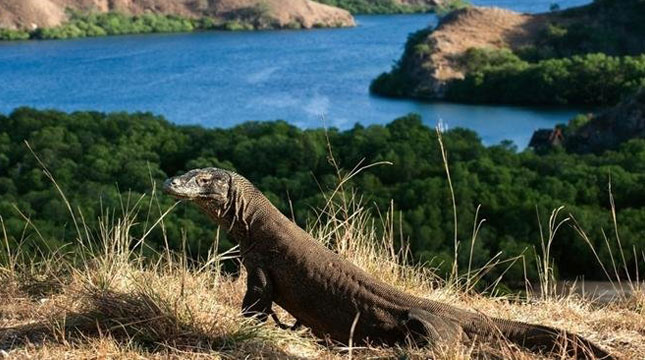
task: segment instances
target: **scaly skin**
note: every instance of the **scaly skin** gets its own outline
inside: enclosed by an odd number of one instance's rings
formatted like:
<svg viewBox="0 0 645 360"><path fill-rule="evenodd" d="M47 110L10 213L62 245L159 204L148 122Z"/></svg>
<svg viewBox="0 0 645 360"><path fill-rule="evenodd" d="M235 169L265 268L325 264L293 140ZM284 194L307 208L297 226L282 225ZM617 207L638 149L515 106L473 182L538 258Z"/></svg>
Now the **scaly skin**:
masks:
<svg viewBox="0 0 645 360"><path fill-rule="evenodd" d="M275 316L272 309L274 303L286 310L301 324L309 327L316 336L348 344L353 321L358 317L352 336L353 343L394 344L409 341L421 342L433 346L442 341L455 341L467 336L482 338L502 337L527 348L546 351L565 349L569 355L579 359L615 359L598 346L579 336L549 327L493 318L438 302L409 295L373 277L327 248L282 214L246 179L235 173L215 168L191 170L183 175L166 180L164 191L176 197L193 201L239 242L242 260L248 274L247 289L242 305L243 313L248 316L255 316L264 322L270 314Z"/></svg>

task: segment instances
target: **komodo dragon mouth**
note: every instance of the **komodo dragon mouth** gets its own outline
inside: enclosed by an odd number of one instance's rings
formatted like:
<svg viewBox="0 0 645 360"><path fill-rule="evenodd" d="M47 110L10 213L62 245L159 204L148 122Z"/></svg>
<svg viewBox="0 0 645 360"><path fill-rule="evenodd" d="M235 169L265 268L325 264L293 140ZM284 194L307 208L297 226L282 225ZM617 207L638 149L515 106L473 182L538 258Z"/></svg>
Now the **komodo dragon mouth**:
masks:
<svg viewBox="0 0 645 360"><path fill-rule="evenodd" d="M184 192L177 188L178 183L176 178L169 178L164 182L163 187L163 192L176 198L184 200L191 200L197 197L197 194L189 194Z"/></svg>

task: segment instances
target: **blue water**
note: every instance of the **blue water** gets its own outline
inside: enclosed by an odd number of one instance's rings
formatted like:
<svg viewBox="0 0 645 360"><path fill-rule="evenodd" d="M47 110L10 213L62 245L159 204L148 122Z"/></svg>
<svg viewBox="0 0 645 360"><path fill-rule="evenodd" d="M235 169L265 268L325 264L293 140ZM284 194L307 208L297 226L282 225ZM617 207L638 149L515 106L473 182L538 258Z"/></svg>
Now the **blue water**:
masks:
<svg viewBox="0 0 645 360"><path fill-rule="evenodd" d="M383 124L411 112L420 113L427 124L434 125L440 120L448 127L466 127L478 132L486 144L493 144L505 139L513 140L519 147L525 147L534 129L565 122L579 111L575 109L532 108L497 106L478 106L388 99L372 96L367 92L370 81L380 73L389 69L400 56L408 34L436 22L434 14L387 16L359 16L357 28L302 31L214 32L110 37L56 41L0 43L0 113L8 113L20 105L67 110L149 111L159 114L178 124L199 124L210 127L227 127L249 120L269 120L282 119L301 127L333 126L343 129L356 124ZM502 5L519 11L536 12L547 11L551 1L481 1L473 3ZM585 0L559 1L561 7L582 4Z"/></svg>

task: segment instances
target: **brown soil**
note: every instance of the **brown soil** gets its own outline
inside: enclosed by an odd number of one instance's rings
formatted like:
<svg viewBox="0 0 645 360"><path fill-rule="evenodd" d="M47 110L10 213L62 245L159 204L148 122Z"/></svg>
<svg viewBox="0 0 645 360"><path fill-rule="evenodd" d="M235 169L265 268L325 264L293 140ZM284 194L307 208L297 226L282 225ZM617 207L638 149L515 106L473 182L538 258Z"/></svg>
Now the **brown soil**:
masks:
<svg viewBox="0 0 645 360"><path fill-rule="evenodd" d="M432 90L437 96L441 96L443 86L448 80L463 78L464 74L458 65L458 60L465 51L471 48L502 48L506 47L515 48L531 43L545 25L547 20L547 15L537 15L521 14L508 10L497 8L468 7L450 14L444 18L433 32L429 34L425 42L432 50L428 56L417 59L418 63L412 66L423 72L420 78L424 80L423 88Z"/></svg>
<svg viewBox="0 0 645 360"><path fill-rule="evenodd" d="M199 17L204 16L223 17L240 10L266 4L268 10L267 15L272 21L282 26L296 22L307 29L317 25L322 26L354 26L354 21L351 15L347 11L308 0L1 0L0 5L0 27L14 29L32 29L40 27L49 27L59 25L67 19L66 9L86 11L116 11L134 14L140 14L148 12L163 14L172 14L190 17Z"/></svg>
<svg viewBox="0 0 645 360"><path fill-rule="evenodd" d="M444 19L437 29L429 37L434 51L431 57L436 69L436 77L440 80L463 77L455 63L455 58L470 48L479 48L483 47L498 48L508 47L514 48L531 43L544 23L545 17L518 13L508 10L497 8L483 8L472 7L459 11Z"/></svg>

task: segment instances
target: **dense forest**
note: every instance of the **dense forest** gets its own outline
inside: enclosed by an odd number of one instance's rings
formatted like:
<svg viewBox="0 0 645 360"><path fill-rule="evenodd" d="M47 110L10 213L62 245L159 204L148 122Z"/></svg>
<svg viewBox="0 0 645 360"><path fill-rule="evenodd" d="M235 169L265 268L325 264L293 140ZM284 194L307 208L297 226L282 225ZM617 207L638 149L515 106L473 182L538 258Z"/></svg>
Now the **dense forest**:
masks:
<svg viewBox="0 0 645 360"><path fill-rule="evenodd" d="M571 57L547 59L532 64L523 60L509 50L471 49L462 58L463 67L468 70L465 79L452 82L446 89L446 97L454 101L468 103L494 103L500 101L513 104L592 105L614 105L623 98L634 93L645 85L645 55L615 57L600 53L581 55L575 55Z"/></svg>
<svg viewBox="0 0 645 360"><path fill-rule="evenodd" d="M339 165L347 172L361 162L391 161L394 165L374 167L354 177L348 185L364 197L364 203L374 211L386 211L393 200L403 237L408 239L416 261L444 264L441 271L446 272L453 253L453 214L450 194L436 132L423 124L419 116L409 115L384 126L355 126L349 130L323 129L302 130L283 122L250 122L228 129L207 129L196 126L177 126L149 113L118 113L82 112L68 113L21 108L6 116L0 115L0 215L12 243L25 237L23 247L33 250L56 249L65 244L72 252L76 232L65 204L25 144L25 139L51 172L75 209L80 209L86 222L93 227L103 211L120 211L129 198L131 204L141 194L149 192L167 177L192 168L215 166L237 171L250 179L286 214L291 214L289 200L293 201L293 213L297 222L307 225L316 209L324 204L323 192L332 191L339 178L329 162L328 141ZM455 128L444 135L459 217L460 263L467 263L476 207L481 204L479 217L487 219L475 242L474 265L482 265L500 250L509 258L525 251L528 275L535 280L534 249L540 242L540 223L545 232L549 215L554 208L564 205L566 214L572 214L586 232L604 262L609 264L610 254L602 237L605 231L616 255L608 187L610 180L615 198L620 237L627 263L634 264L634 249L639 255L645 246L645 140L631 140L617 150L598 155L573 155L557 149L540 156L530 150L520 151L510 142L486 147L474 132ZM215 226L193 206L179 205L165 220L172 248L180 249L184 233L189 252L196 258L205 255L214 242ZM584 275L588 278L602 278L602 272L588 246L571 226L563 226L554 242L553 253L561 277ZM148 214L147 201L141 212L140 230L160 212L156 204ZM518 263L504 278L509 281L520 281L523 277L522 265ZM173 205L173 200L157 192L160 209ZM162 245L161 232L152 234L152 242ZM221 249L229 248L231 244L223 238ZM25 225L26 216L38 230Z"/></svg>
<svg viewBox="0 0 645 360"><path fill-rule="evenodd" d="M645 0L595 0L591 5L559 11L546 15L547 23L530 44L515 48L472 48L459 56L457 68L465 74L465 78L448 81L443 95L446 100L461 102L536 105L614 105L622 98L645 86L645 25ZM432 30L428 27L410 35L402 58L395 64L390 72L382 74L373 81L370 88L373 92L384 96L434 98L433 90L422 90L419 86L422 82L420 66L434 51L427 39Z"/></svg>

